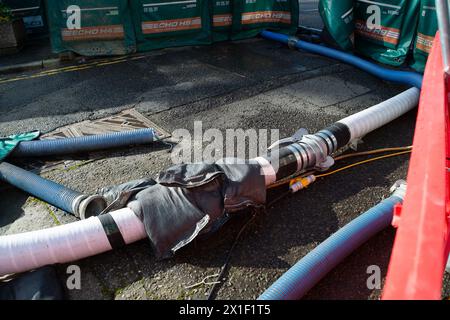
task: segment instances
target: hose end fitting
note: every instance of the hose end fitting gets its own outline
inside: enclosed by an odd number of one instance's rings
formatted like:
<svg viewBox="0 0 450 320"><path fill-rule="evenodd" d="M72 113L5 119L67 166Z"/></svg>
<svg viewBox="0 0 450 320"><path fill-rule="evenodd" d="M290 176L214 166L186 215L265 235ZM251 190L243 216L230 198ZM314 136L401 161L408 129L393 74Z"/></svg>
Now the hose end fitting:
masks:
<svg viewBox="0 0 450 320"><path fill-rule="evenodd" d="M395 184L391 187L390 191L392 194L392 196L396 196L401 199L404 200L405 196L406 196L407 186L407 182L404 180L399 180L395 182Z"/></svg>
<svg viewBox="0 0 450 320"><path fill-rule="evenodd" d="M104 211L107 206L106 200L102 196L98 195L94 195L88 196L82 195L76 199L73 203L73 211L75 215L81 219L87 219L91 217L100 215Z"/></svg>

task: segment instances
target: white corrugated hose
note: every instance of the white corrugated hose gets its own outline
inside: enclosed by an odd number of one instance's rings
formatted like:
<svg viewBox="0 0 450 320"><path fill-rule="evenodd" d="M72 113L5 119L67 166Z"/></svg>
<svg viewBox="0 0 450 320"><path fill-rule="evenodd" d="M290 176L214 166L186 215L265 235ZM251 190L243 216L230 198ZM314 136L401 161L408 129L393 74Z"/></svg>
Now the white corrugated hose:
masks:
<svg viewBox="0 0 450 320"><path fill-rule="evenodd" d="M52 228L13 235L8 235L0 237L0 275L5 275L27 271L50 264L65 263L75 261L102 253L112 249L103 227L100 221L96 216L88 219ZM126 208L110 213L117 225L127 245L147 237L143 224L131 209Z"/></svg>
<svg viewBox="0 0 450 320"><path fill-rule="evenodd" d="M339 123L345 124L349 129L351 133L351 140L364 137L367 134L385 125L411 110L415 108L418 104L420 96L420 90L416 88L412 88L398 95L375 106L369 108L339 121Z"/></svg>

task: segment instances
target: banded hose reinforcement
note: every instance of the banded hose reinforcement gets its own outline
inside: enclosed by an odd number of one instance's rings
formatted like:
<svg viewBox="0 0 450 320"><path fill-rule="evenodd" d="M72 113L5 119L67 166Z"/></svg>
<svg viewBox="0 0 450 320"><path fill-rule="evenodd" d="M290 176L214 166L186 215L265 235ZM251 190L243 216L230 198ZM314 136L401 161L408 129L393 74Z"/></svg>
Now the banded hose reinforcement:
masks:
<svg viewBox="0 0 450 320"><path fill-rule="evenodd" d="M157 141L157 137L154 129L150 128L127 131L115 132L111 133L96 135L56 139L50 139L31 141L23 141L19 143L9 156L13 157L39 157L74 154L90 152L114 148L126 147L132 145L148 144Z"/></svg>
<svg viewBox="0 0 450 320"><path fill-rule="evenodd" d="M25 170L3 161L0 165L0 180L8 183L23 191L24 191L44 201L78 217L84 219L99 215L106 207L106 202L103 197L96 195L88 196L41 177Z"/></svg>
<svg viewBox="0 0 450 320"><path fill-rule="evenodd" d="M305 135L300 141L274 151L269 152L266 156L256 158L261 166L266 179L266 185L270 185L276 182L300 172L312 169L327 169L329 160L328 157L338 150L354 140L363 137L367 134L383 126L416 107L418 105L420 94L420 90L416 88L412 88L388 100L339 121L327 128L312 135Z"/></svg>
<svg viewBox="0 0 450 320"><path fill-rule="evenodd" d="M112 249L119 249L125 246L126 245L125 241L117 224L111 214L107 213L99 216L98 217L99 220L107 237Z"/></svg>
<svg viewBox="0 0 450 320"><path fill-rule="evenodd" d="M53 52L59 53L70 51L86 56L115 55L122 55L132 53L136 51L133 25L131 20L131 16L127 0L98 0L94 1L86 0L47 0L46 7Z"/></svg>
<svg viewBox="0 0 450 320"><path fill-rule="evenodd" d="M267 29L276 31L287 34L294 35L297 31L299 23L299 5L298 0L233 0L233 29L232 40L237 40L249 38L257 36L262 30Z"/></svg>
<svg viewBox="0 0 450 320"><path fill-rule="evenodd" d="M112 229L110 224L104 221L109 218L92 217L88 219L47 229L13 235L0 236L0 275L13 274L35 269L46 265L72 262L112 250L118 242L111 241L111 235L115 234L114 229L119 230L120 234L119 247L122 243L129 244L147 238L144 225L132 210L126 208L106 214L113 219L114 223Z"/></svg>
<svg viewBox="0 0 450 320"><path fill-rule="evenodd" d="M349 143L351 135L349 129L345 124L335 123L335 124L313 135L305 135L298 143L294 143L276 150L271 151L265 156L256 159L265 168L270 170L266 174L266 178L270 179L270 183L266 181L266 186L302 171L319 167L327 161L328 156L332 154Z"/></svg>
<svg viewBox="0 0 450 320"><path fill-rule="evenodd" d="M382 63L394 66L399 66L403 64L407 57L414 40L419 14L420 0L379 0L375 1L359 0L355 0L354 8L355 12L355 46L358 53Z"/></svg>
<svg viewBox="0 0 450 320"><path fill-rule="evenodd" d="M181 46L204 45L211 43L211 25L208 0L188 0L176 1L154 0L136 0L130 2L136 37L138 51L142 52L162 48Z"/></svg>

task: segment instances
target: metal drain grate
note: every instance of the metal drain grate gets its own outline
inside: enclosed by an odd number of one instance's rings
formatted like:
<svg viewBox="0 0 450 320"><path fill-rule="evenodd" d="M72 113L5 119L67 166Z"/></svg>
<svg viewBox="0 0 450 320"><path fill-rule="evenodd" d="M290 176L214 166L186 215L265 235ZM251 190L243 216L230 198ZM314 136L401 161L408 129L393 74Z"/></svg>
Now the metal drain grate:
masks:
<svg viewBox="0 0 450 320"><path fill-rule="evenodd" d="M54 139L72 137L84 136L117 132L147 128L154 128L159 138L164 139L170 137L170 134L150 120L134 109L128 109L116 115L93 121L89 120L60 128L50 133L43 135L40 139Z"/></svg>
<svg viewBox="0 0 450 320"><path fill-rule="evenodd" d="M60 128L47 134L42 135L40 139L59 139L63 138L84 136L117 132L147 128L153 128L160 139L165 139L171 136L168 132L156 124L134 109L128 109L116 115L96 120L88 120ZM98 160L104 156L104 152L89 153L89 160L72 159L51 161L35 160L22 164L29 170L38 173L43 173L51 170L67 168L81 164L84 162Z"/></svg>

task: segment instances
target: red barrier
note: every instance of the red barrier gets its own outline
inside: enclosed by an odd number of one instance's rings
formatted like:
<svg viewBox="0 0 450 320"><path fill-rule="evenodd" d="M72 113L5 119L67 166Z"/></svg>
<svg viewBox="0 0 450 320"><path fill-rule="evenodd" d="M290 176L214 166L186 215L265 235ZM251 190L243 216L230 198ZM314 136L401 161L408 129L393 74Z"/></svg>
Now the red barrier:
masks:
<svg viewBox="0 0 450 320"><path fill-rule="evenodd" d="M406 197L401 210L401 215L397 220L398 228L383 294L383 300L427 299L441 299L441 293L444 273L450 247L449 236L450 227L449 208L449 172L450 164L449 99L447 90L439 35L437 35L426 67L419 108L412 153L408 175L408 184Z"/></svg>

